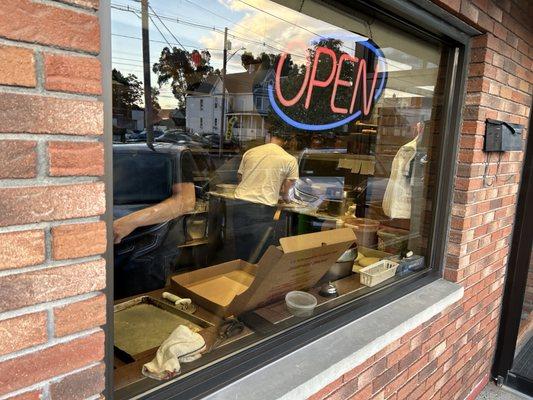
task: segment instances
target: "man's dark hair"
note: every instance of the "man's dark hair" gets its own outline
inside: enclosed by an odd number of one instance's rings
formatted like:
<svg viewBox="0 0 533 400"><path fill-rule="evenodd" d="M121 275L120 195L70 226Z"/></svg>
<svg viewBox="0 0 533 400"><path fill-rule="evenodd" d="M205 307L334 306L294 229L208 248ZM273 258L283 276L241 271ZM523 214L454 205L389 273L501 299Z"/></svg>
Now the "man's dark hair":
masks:
<svg viewBox="0 0 533 400"><path fill-rule="evenodd" d="M290 140L292 136L289 134L276 132L272 132L274 133L271 133L271 137L275 137L285 142L289 141Z"/></svg>

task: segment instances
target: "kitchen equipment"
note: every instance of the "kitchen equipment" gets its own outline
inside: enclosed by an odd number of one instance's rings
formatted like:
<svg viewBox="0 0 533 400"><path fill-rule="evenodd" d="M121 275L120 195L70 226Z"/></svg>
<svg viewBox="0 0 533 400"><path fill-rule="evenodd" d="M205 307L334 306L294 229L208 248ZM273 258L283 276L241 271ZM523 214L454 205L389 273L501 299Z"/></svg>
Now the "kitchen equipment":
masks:
<svg viewBox="0 0 533 400"><path fill-rule="evenodd" d="M240 334L244 331L245 325L236 318L232 317L223 319L225 322L219 328L216 341L212 344L211 350L216 348L223 344L227 340Z"/></svg>
<svg viewBox="0 0 533 400"><path fill-rule="evenodd" d="M213 325L206 321L185 312L170 304L149 296L142 296L114 305L114 345L123 352L136 359L136 355L160 346L179 325L184 325L188 327L194 332L198 332Z"/></svg>
<svg viewBox="0 0 533 400"><path fill-rule="evenodd" d="M187 217L186 223L188 240L193 240L200 239L205 237L206 231L207 221L205 215L192 215Z"/></svg>
<svg viewBox="0 0 533 400"><path fill-rule="evenodd" d="M376 248L377 244L377 232L381 223L378 221L366 218L346 218L345 222L345 226L353 229L356 236L358 245L360 245L371 248Z"/></svg>
<svg viewBox="0 0 533 400"><path fill-rule="evenodd" d="M354 262L358 255L357 245L349 249L344 252L339 258L336 263L332 265L326 274L321 278L321 282L334 281L351 275Z"/></svg>
<svg viewBox="0 0 533 400"><path fill-rule="evenodd" d="M300 291L291 291L286 294L285 299L288 311L293 315L298 317L302 317L311 316L317 304L317 299L312 295L306 292Z"/></svg>
<svg viewBox="0 0 533 400"><path fill-rule="evenodd" d="M338 291L336 287L332 282L327 282L329 283L324 284L320 290L319 294L324 297L337 297L338 295Z"/></svg>
<svg viewBox="0 0 533 400"><path fill-rule="evenodd" d="M197 307L193 304L190 298L180 298L180 297L168 292L163 292L162 295L163 298L168 300L175 304L176 307L182 311L192 314L196 311Z"/></svg>
<svg viewBox="0 0 533 400"><path fill-rule="evenodd" d="M377 231L378 241L378 249L392 254L399 254L403 252L407 249L409 236L409 231L407 230L387 227L383 227Z"/></svg>
<svg viewBox="0 0 533 400"><path fill-rule="evenodd" d="M388 260L382 260L367 267L366 267L359 270L361 284L371 287L376 285L394 276L399 263Z"/></svg>
<svg viewBox="0 0 533 400"><path fill-rule="evenodd" d="M232 195L233 195L235 190L237 186L236 184L217 184L216 186L216 190L219 194Z"/></svg>
<svg viewBox="0 0 533 400"><path fill-rule="evenodd" d="M343 201L341 200L331 200L331 199L327 201L326 210L327 214L331 215L332 216L338 216L342 215L343 205Z"/></svg>

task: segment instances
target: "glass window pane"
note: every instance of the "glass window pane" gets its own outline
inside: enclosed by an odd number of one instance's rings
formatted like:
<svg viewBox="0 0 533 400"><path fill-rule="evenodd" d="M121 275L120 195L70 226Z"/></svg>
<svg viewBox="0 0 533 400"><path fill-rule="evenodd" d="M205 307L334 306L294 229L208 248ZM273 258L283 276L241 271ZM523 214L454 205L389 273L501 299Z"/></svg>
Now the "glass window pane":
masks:
<svg viewBox="0 0 533 400"><path fill-rule="evenodd" d="M114 202L115 266L115 385L118 390L138 381L144 390L161 383L153 377L175 378L265 339L264 331L273 334L429 268L428 250L438 173L441 110L447 62L442 45L413 35L362 13L347 13L313 0L258 1L224 0L189 1L145 0L112 4L113 66ZM193 338L187 350L198 356L165 373L166 366L148 364L169 334L172 341Z"/></svg>

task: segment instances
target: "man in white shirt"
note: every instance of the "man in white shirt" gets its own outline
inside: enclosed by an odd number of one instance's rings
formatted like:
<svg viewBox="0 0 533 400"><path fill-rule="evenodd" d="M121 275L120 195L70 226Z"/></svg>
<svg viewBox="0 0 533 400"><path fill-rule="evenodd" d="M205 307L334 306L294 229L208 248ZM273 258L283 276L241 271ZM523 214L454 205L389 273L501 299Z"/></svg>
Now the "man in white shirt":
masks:
<svg viewBox="0 0 533 400"><path fill-rule="evenodd" d="M283 229L284 224L278 224L274 217L277 205L281 195L282 200L288 202L290 190L298 176L298 164L296 158L285 151L282 147L285 143L284 137L272 136L270 143L250 149L244 154L238 170L238 176L239 184L235 191L236 202L232 202L233 227L229 231L229 235L233 235L233 242L235 246L235 257L255 263L269 245L278 245L278 236L284 236L287 232L277 232Z"/></svg>
<svg viewBox="0 0 533 400"><path fill-rule="evenodd" d="M284 201L288 201L289 192L298 176L298 164L296 158L285 151L282 147L286 141L281 137L272 136L270 143L265 144L251 149L246 152L243 157L238 172L239 184L235 191L235 198L261 204L271 206L275 206L278 202L280 195Z"/></svg>

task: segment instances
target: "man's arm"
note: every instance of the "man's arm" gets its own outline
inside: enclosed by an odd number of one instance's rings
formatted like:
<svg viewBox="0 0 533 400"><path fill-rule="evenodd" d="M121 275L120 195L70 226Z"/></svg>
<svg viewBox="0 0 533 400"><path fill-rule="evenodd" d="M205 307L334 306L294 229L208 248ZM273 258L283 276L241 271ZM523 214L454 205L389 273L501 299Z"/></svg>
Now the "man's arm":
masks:
<svg viewBox="0 0 533 400"><path fill-rule="evenodd" d="M284 202L289 202L290 200L289 195L291 190L294 185L295 181L299 178L298 164L296 158L292 157L286 179L283 182L281 189L281 196Z"/></svg>
<svg viewBox="0 0 533 400"><path fill-rule="evenodd" d="M247 156L247 151L243 156L239 165L239 167L237 173L237 180L239 184L242 180L242 179L246 166L245 164Z"/></svg>
<svg viewBox="0 0 533 400"><path fill-rule="evenodd" d="M289 195L291 190L294 185L295 181L295 179L285 179L283 182L281 189L281 193L280 193L283 200L283 201L287 203L290 202L290 197Z"/></svg>
<svg viewBox="0 0 533 400"><path fill-rule="evenodd" d="M114 237L114 243L120 243L120 241L138 227L152 225L172 220L193 210L195 206L195 189L193 183L188 182L186 183L180 183L173 185L173 191L172 196L157 204L135 212L114 221L113 225Z"/></svg>

